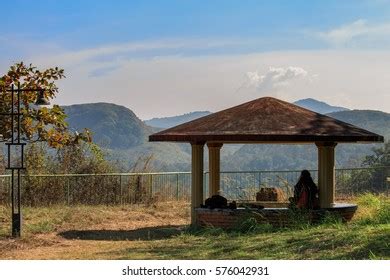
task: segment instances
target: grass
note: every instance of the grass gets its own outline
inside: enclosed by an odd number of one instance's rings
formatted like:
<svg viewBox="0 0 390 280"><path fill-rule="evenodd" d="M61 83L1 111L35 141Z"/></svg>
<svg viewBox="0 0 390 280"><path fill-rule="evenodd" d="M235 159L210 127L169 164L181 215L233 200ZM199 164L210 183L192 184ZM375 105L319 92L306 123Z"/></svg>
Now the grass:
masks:
<svg viewBox="0 0 390 280"><path fill-rule="evenodd" d="M22 238L18 240L9 238L10 208L0 207L0 259L390 259L390 197L367 194L354 198L360 207L352 222L345 224L330 216L321 224L313 225L297 222L293 228L274 228L268 225L257 225L248 220L237 231L225 231L217 228L195 229L188 227L189 217L189 205L185 203L160 203L148 207L135 205L127 206L77 206L73 207L55 206L48 208L23 208L24 225Z"/></svg>

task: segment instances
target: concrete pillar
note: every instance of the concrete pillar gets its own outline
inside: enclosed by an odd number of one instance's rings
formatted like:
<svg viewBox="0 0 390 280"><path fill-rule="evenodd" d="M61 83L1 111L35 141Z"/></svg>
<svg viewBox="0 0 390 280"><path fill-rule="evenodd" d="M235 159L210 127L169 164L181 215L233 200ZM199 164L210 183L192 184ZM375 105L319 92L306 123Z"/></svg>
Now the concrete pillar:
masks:
<svg viewBox="0 0 390 280"><path fill-rule="evenodd" d="M191 173L192 177L191 186L191 224L196 226L197 222L194 208L200 207L201 204L203 204L203 172L204 172L203 168L204 162L203 156L204 150L203 152L204 143L191 143L192 151L192 169Z"/></svg>
<svg viewBox="0 0 390 280"><path fill-rule="evenodd" d="M219 194L220 188L220 150L222 146L222 143L207 143L208 148L209 152L209 196L215 195Z"/></svg>
<svg viewBox="0 0 390 280"><path fill-rule="evenodd" d="M318 150L318 180L319 194L320 208L326 208L333 207L335 202L335 148L338 143L330 142L323 142L319 143L316 143Z"/></svg>

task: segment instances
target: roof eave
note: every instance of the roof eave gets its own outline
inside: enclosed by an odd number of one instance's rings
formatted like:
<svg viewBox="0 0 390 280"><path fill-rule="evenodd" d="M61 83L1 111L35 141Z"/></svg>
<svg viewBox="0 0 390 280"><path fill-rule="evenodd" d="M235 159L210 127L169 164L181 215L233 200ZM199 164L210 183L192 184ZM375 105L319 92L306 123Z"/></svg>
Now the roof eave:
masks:
<svg viewBox="0 0 390 280"><path fill-rule="evenodd" d="M350 143L363 143L384 142L384 137L376 134L363 136L353 135L334 136L322 135L262 135L240 134L224 135L212 134L208 135L180 134L161 134L157 133L149 136L149 142L156 142L163 141L172 142L220 142L224 143L228 142L233 143L251 143L249 142L258 143L297 143L295 144L304 143L327 142Z"/></svg>

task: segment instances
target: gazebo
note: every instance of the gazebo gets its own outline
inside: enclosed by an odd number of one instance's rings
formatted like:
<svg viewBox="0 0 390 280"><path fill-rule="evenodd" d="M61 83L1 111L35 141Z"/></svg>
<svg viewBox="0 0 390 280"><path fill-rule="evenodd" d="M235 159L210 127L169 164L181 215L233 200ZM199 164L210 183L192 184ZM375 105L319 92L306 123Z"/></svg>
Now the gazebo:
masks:
<svg viewBox="0 0 390 280"><path fill-rule="evenodd" d="M219 193L220 187L220 150L224 144L240 143L277 144L315 144L318 149L318 180L320 207L329 209L335 206L335 148L338 143L360 143L383 142L384 138L380 135L341 121L272 97L263 97L237 106L220 111L154 134L149 136L149 141L189 142L192 148L191 219L191 224L197 224L196 208L203 204L204 145L207 144L209 155L209 195L211 196Z"/></svg>

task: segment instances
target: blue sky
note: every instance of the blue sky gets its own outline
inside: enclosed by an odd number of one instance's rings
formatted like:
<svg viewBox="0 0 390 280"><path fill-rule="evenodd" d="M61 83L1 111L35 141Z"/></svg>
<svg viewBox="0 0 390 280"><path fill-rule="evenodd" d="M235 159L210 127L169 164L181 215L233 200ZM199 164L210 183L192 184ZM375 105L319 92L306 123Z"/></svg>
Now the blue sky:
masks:
<svg viewBox="0 0 390 280"><path fill-rule="evenodd" d="M265 95L271 95L290 101L299 98L312 97L333 103L346 103L353 108L369 108L390 111L384 103L390 91L387 73L390 43L390 1L383 0L345 1L127 1L14 1L1 1L0 71L5 71L12 63L22 60L44 67L57 65L64 68L69 77L62 83L63 89L57 101L62 104L101 101L120 103L132 109L144 118L160 115L178 114L193 110L217 110L236 103ZM150 105L151 101L159 100L162 95L177 101L181 105L172 107L166 100L165 110ZM107 95L108 88L103 87L109 84L115 84L115 91ZM364 85L354 83L356 76L365 81ZM366 96L376 94L376 98L365 98L365 92L370 91ZM343 81L340 76L340 70L346 75ZM92 84L96 85L96 89L88 90Z"/></svg>
<svg viewBox="0 0 390 280"><path fill-rule="evenodd" d="M94 0L74 1L25 1L2 1L3 12L0 21L2 25L3 35L7 37L20 37L58 44L68 49L87 48L103 44L171 38L262 38L266 37L272 41L283 41L286 37L292 46L267 44L266 49L317 48L324 48L328 46L319 42L303 42L298 39L304 36L305 31L325 30L335 28L341 25L361 19L367 20L374 24L387 21L390 16L390 3L386 1L279 1L233 1L229 0L199 1L100 1Z"/></svg>

